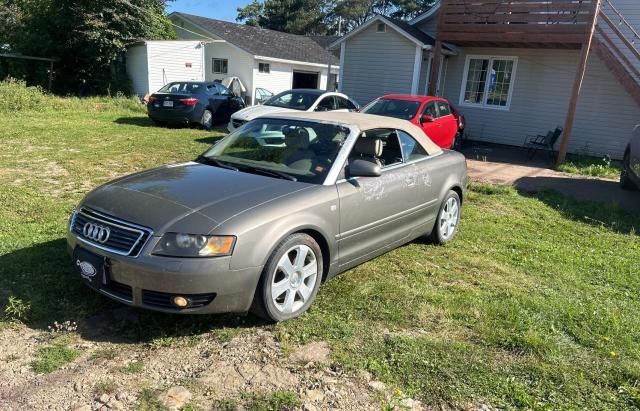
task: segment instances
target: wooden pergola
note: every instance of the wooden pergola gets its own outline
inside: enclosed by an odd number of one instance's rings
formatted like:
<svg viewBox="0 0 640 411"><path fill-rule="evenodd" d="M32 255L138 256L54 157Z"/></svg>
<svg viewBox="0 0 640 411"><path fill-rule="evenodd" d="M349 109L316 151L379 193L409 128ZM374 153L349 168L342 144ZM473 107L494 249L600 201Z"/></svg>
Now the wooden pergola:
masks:
<svg viewBox="0 0 640 411"><path fill-rule="evenodd" d="M441 0L439 19L434 49L433 62L431 66L429 94L435 94L439 66L442 55L442 43L447 42L464 47L542 48L581 50L569 105L558 153L558 163L565 161L569 141L573 126L578 99L581 91L589 53L592 45L597 18L602 0L523 0L507 1L485 0Z"/></svg>
<svg viewBox="0 0 640 411"><path fill-rule="evenodd" d="M54 63L59 60L55 58L48 58L31 56L27 56L19 54L0 53L0 57L5 58L19 59L40 61L49 62L49 76L48 89L51 90L52 88L53 75Z"/></svg>

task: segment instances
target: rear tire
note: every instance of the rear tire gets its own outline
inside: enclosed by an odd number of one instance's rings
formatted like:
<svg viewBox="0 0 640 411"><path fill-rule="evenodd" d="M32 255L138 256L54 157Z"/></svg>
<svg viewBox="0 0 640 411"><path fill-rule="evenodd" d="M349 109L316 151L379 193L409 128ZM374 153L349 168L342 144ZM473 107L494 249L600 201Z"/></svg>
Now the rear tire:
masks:
<svg viewBox="0 0 640 411"><path fill-rule="evenodd" d="M453 240L457 232L460 218L461 203L459 195L455 191L450 190L445 197L442 203L433 229L429 237L432 242L438 244L443 245Z"/></svg>
<svg viewBox="0 0 640 411"><path fill-rule="evenodd" d="M167 122L158 120L156 119L151 118L151 120L156 126L165 127L167 126Z"/></svg>
<svg viewBox="0 0 640 411"><path fill-rule="evenodd" d="M270 321L276 322L288 320L299 316L305 312L314 301L322 280L323 268L323 260L321 248L311 236L302 233L298 233L289 236L276 247L264 268L255 294L254 301L251 311L255 314Z"/></svg>
<svg viewBox="0 0 640 411"><path fill-rule="evenodd" d="M624 156L620 178L620 187L624 190L633 190L637 188L633 181L631 179L629 174L630 172L630 153L627 151Z"/></svg>
<svg viewBox="0 0 640 411"><path fill-rule="evenodd" d="M201 127L207 131L211 129L213 125L213 114L209 109L205 109L202 115L200 122Z"/></svg>

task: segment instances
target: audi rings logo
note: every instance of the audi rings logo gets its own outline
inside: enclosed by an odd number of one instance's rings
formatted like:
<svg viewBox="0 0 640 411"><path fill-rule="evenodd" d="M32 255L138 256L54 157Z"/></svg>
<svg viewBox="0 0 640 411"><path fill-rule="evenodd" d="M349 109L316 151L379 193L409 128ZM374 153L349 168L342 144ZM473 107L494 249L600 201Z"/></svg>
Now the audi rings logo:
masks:
<svg viewBox="0 0 640 411"><path fill-rule="evenodd" d="M83 233L83 236L96 242L103 244L107 242L109 238L110 234L110 228L89 222L84 225L82 233Z"/></svg>

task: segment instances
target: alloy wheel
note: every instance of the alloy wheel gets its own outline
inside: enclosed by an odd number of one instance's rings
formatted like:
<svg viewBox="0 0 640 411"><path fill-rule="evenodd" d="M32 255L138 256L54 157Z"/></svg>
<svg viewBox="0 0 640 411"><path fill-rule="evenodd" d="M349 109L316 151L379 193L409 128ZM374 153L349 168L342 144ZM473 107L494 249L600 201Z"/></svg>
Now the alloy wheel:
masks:
<svg viewBox="0 0 640 411"><path fill-rule="evenodd" d="M301 244L291 247L282 256L278 262L273 278L271 286L271 297L276 309L283 313L289 314L297 311L301 309L313 295L314 287L317 280L318 272L318 262L315 253L310 247Z"/></svg>
<svg viewBox="0 0 640 411"><path fill-rule="evenodd" d="M455 232L458 223L459 211L459 207L457 199L451 196L446 202L441 214L439 223L440 225L440 232L442 236L445 240L449 239Z"/></svg>

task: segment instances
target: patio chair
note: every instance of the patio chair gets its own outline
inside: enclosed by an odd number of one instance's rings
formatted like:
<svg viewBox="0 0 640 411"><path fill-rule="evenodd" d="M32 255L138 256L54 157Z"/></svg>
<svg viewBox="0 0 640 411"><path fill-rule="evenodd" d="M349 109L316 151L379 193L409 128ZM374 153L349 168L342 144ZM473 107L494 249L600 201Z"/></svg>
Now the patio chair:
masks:
<svg viewBox="0 0 640 411"><path fill-rule="evenodd" d="M556 129L547 133L547 135L530 135L525 138L524 145L527 149L527 156L530 160L534 157L538 150L544 150L548 151L551 157L552 161L555 161L555 155L554 146L558 139L562 133L563 129L562 127L557 127Z"/></svg>

